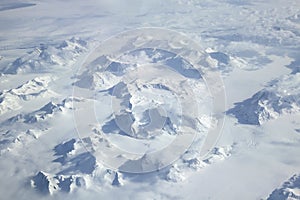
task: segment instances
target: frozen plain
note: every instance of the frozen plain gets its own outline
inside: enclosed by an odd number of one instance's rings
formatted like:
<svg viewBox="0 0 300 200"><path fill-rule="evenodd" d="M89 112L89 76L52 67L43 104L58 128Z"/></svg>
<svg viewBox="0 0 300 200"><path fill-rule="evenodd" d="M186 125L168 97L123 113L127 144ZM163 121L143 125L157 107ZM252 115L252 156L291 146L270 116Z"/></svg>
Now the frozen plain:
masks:
<svg viewBox="0 0 300 200"><path fill-rule="evenodd" d="M0 158L0 189L1 199L121 199L300 199L300 114L300 3L296 1L246 1L240 0L206 1L117 1L113 3L102 1L40 1L1 1L0 6L0 71ZM98 135L102 132L121 148L128 147L119 139L126 137L128 143L140 138L150 142L129 150L136 153L141 149L149 151L176 136L176 123L181 120L174 115L166 118L166 113L179 113L188 107L176 107L181 97L186 99L184 95L190 91L183 86L176 88L176 81L185 80L202 94L207 92L202 80L195 81L193 76L181 68L184 61L173 71L160 71L160 64L174 65L178 58L165 52L143 50L127 55L104 73L89 69L77 76L79 69L93 50L104 41L122 32L144 27L156 27L183 33L199 45L206 64L220 72L223 79L226 95L225 121L220 137L212 151L203 160L197 153L197 141L186 154L172 164L152 173L133 174L105 166L97 154L87 150L85 145L90 144L93 149L100 146ZM133 131L117 130L107 104L111 99L118 102L123 94L109 89L118 85L128 98L123 105L129 102L132 113L140 124L132 122ZM159 134L151 130L143 131L148 119L141 114L141 109L152 104L139 97L155 98L165 108L165 113L150 106L147 113L170 122L162 129L169 134ZM161 74L161 77L141 82L132 87L126 82L120 83L118 67L130 66L120 74L130 78L141 71L130 68L132 63L138 66L147 62L153 64L155 70L145 74ZM86 108L91 102L95 103L98 124L89 121L88 116L79 122L74 119L74 104ZM192 125L184 127L183 131L193 127L193 131L204 132L215 121L204 116L197 127L195 120L190 121ZM91 88L99 90L96 97L84 99L74 97L74 87L79 91ZM208 96L193 94L195 98L205 105L201 113L206 113L210 105ZM77 132L82 123L86 132L92 134L80 138ZM172 98L175 92L178 98Z"/></svg>

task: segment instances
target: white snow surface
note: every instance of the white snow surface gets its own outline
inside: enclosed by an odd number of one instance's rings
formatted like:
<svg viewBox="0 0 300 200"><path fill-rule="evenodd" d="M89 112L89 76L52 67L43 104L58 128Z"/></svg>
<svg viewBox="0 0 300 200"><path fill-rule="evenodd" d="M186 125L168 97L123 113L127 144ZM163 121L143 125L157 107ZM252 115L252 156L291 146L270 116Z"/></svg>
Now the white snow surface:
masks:
<svg viewBox="0 0 300 200"><path fill-rule="evenodd" d="M281 0L269 1L224 0L128 1L98 1L94 0L80 1L5 0L0 2L0 131L0 199L207 199L277 199L300 199L300 158L300 2L292 0ZM97 51L97 47L124 31L146 27L167 29L181 33L199 45L200 53L180 55L158 47L150 49L140 48L135 51L125 52L120 56L106 55L85 66L87 59ZM209 153L203 158L201 151L207 135L218 126L221 114L226 116L220 135ZM226 91L226 109L219 115L213 115L214 99L212 93L222 87ZM219 72L223 80L221 86L209 88L204 73ZM154 36L147 38L139 37L127 42L128 47L143 46L143 40L156 41ZM194 134L193 141L186 146L177 148L176 138L184 139L187 134ZM186 40L174 41L160 41L178 52ZM188 61L199 57L204 76ZM162 151L170 145L169 152Z"/></svg>

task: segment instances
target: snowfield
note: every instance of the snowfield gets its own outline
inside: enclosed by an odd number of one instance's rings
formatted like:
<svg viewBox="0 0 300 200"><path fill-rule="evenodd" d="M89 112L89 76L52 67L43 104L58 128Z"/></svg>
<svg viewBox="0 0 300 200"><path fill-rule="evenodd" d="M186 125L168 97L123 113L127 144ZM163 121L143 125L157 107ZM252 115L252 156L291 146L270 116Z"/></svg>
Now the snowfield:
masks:
<svg viewBox="0 0 300 200"><path fill-rule="evenodd" d="M73 1L5 0L0 3L0 145L0 199L193 199L250 199L286 200L300 199L300 70L300 2L289 0L262 1L224 0L129 1Z"/></svg>

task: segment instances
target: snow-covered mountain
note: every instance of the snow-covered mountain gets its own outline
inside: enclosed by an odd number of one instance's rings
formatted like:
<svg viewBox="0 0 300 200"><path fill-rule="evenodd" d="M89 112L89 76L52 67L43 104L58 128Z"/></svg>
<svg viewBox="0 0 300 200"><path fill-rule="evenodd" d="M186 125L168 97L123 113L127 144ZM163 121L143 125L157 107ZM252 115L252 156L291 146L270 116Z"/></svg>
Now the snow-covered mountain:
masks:
<svg viewBox="0 0 300 200"><path fill-rule="evenodd" d="M22 85L21 85L16 88L11 89L7 90L3 90L0 94L0 114L2 114L11 110L16 110L21 108L22 102L27 101L29 101L38 98L44 98L48 96L55 95L55 93L48 88L50 82L51 82L56 78L49 76L40 76L28 81Z"/></svg>
<svg viewBox="0 0 300 200"><path fill-rule="evenodd" d="M300 176L298 175L293 175L289 180L285 182L277 189L272 192L268 198L268 200L293 200L300 199Z"/></svg>
<svg viewBox="0 0 300 200"><path fill-rule="evenodd" d="M65 40L60 44L56 46L48 45L50 46L44 45L39 46L41 47L36 47L34 50L29 52L25 55L19 58L18 58L6 67L3 69L2 73L6 74L29 73L40 73L49 71L54 69L58 66L62 66L71 67L74 63L77 57L83 52L87 50L88 46L87 42L81 39L80 39L74 37L69 40Z"/></svg>
<svg viewBox="0 0 300 200"><path fill-rule="evenodd" d="M236 103L234 108L231 109L226 113L234 115L237 119L239 123L246 124L259 125L264 123L269 120L278 118L281 115L292 113L298 113L300 110L300 86L299 88L300 80L300 74L298 73L294 75L287 75L272 81L262 90L253 95L251 98L247 99L242 102Z"/></svg>
<svg viewBox="0 0 300 200"><path fill-rule="evenodd" d="M50 2L37 0L26 2L3 0L0 4L0 145L0 199L161 199L300 199L299 169L300 135L300 77L299 73L300 19L300 3L292 0L261 1L229 0L218 0L134 1L130 2L120 1L66 1L54 0Z"/></svg>

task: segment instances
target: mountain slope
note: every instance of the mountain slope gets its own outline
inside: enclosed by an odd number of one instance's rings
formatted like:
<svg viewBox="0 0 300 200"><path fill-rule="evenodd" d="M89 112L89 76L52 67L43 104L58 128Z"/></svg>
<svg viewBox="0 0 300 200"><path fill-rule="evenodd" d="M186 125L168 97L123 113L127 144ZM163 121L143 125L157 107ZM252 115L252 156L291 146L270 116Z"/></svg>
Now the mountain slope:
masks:
<svg viewBox="0 0 300 200"><path fill-rule="evenodd" d="M281 115L291 113L296 113L300 111L300 86L299 88L300 80L300 73L292 75L286 75L280 78L270 82L264 89L254 94L251 98L247 99L242 102L236 103L234 107L227 111L227 113L236 117L239 123L245 124L258 125L262 124L269 120L278 118Z"/></svg>

